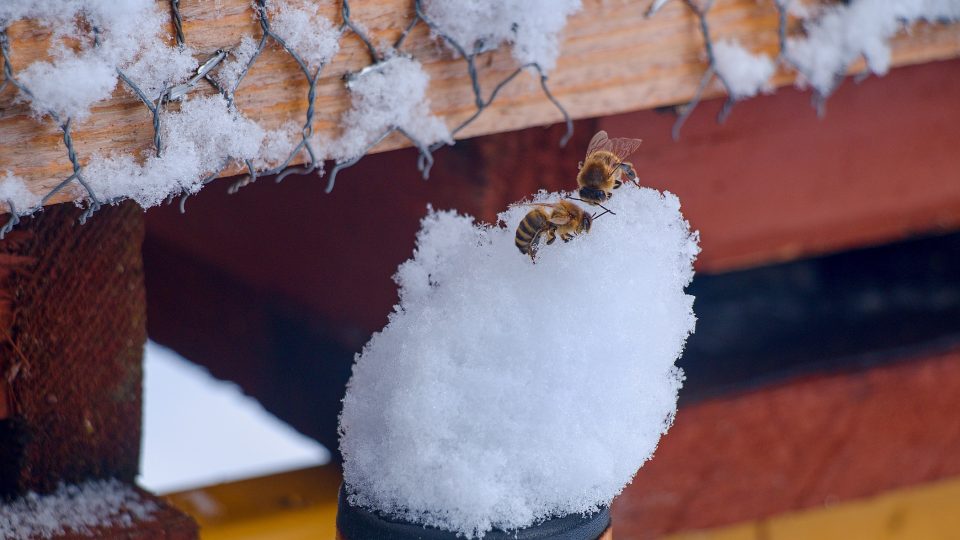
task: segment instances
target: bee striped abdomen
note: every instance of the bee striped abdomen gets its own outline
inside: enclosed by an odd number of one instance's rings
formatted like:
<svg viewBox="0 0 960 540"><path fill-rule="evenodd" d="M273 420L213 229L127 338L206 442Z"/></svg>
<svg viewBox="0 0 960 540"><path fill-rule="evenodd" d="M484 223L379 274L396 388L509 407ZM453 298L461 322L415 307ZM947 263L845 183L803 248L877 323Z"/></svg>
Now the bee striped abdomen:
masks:
<svg viewBox="0 0 960 540"><path fill-rule="evenodd" d="M535 243L539 235L545 228L547 221L547 217L541 209L534 209L527 214L517 227L515 239L515 244L521 253L530 255L535 249Z"/></svg>

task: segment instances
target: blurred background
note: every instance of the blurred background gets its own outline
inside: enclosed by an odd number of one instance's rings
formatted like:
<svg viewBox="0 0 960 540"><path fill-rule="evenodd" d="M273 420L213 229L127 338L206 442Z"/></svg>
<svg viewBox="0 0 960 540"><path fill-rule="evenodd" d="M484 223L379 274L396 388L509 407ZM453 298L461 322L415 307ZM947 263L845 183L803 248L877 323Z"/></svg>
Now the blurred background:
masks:
<svg viewBox="0 0 960 540"><path fill-rule="evenodd" d="M898 68L885 77L843 83L820 119L809 105L809 94L788 88L743 102L723 126L714 121L723 99L704 101L685 126L680 142L671 141L672 108L577 121L571 143L557 151L562 125L479 137L440 150L429 182L418 178L415 150L374 154L340 175L336 191L325 196L322 183L292 176L277 186L268 177L230 197L214 186L189 201L186 215L170 205L147 213L144 249L149 336L143 483L164 492L309 464L333 472L326 490L336 490L337 416L353 358L372 333L382 327L397 298L391 274L412 253L414 236L428 203L490 220L507 205L539 189L569 189L588 139L598 130L645 140L634 161L643 185L677 193L692 227L701 231L702 252L690 293L696 296L697 329L679 363L688 375L676 421L654 456L613 506L616 538L952 538L959 525L947 510L960 506L960 179L960 60ZM155 385L181 383L150 381L160 356L198 377L232 381L240 390L289 428L280 428L276 445L250 444L251 426L215 438L234 450L220 450L188 425L196 421L228 425L241 419L200 420L204 406L150 408ZM218 470L204 463L196 477L163 484L162 466L186 470L195 457L162 449L160 423L181 434L179 445L214 448L214 456L249 454L251 464ZM203 518L189 489L174 497ZM171 350L209 371L210 376L173 357Z"/></svg>

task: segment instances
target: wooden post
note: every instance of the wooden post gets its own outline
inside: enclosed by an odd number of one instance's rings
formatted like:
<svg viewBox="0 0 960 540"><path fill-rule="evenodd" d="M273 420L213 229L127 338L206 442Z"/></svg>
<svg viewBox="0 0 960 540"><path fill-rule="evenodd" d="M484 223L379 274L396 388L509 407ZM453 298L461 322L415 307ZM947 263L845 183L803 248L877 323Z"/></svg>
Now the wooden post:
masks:
<svg viewBox="0 0 960 540"><path fill-rule="evenodd" d="M146 338L145 298L141 253L144 230L142 211L132 202L103 209L85 225L76 224L80 210L72 205L56 205L29 219L0 242L0 392L0 496L11 499L29 492L46 493L63 483L76 483L91 479L114 478L132 485L138 470L141 428L142 351ZM138 538L195 538L196 526L191 519L158 501L161 507L154 518L116 530L98 531L98 535L138 534Z"/></svg>

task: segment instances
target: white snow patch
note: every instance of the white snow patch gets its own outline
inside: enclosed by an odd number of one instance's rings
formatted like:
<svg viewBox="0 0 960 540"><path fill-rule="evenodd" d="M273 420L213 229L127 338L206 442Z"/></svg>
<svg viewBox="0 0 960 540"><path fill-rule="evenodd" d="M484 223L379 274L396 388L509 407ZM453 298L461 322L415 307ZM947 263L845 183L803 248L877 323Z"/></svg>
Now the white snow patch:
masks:
<svg viewBox="0 0 960 540"><path fill-rule="evenodd" d="M303 0L281 0L271 5L271 29L285 41L288 47L297 53L312 70L318 69L331 60L339 50L340 31L331 21L319 13L319 5Z"/></svg>
<svg viewBox="0 0 960 540"><path fill-rule="evenodd" d="M302 126L291 119L278 129L266 131L261 148L257 158L253 160L254 167L259 170L274 168L284 162L300 141L302 136Z"/></svg>
<svg viewBox="0 0 960 540"><path fill-rule="evenodd" d="M654 451L662 434L671 426L683 377L675 362L695 324L693 298L683 291L694 275L692 264L698 252L698 235L690 231L674 195L649 189L623 188L608 206L618 214L597 218L590 233L540 249L535 265L514 246L515 228L530 208L514 207L499 216L503 226L477 225L471 217L431 210L422 223L413 258L400 266L395 277L401 298L386 327L372 338L357 358L344 402L340 425L345 480L351 503L470 536L480 536L495 527L508 530L528 526L551 516L592 511L611 502ZM537 200L556 200L561 194L541 194Z"/></svg>
<svg viewBox="0 0 960 540"><path fill-rule="evenodd" d="M95 153L83 170L83 175L99 198L109 200L121 197L129 197L145 208L157 205L169 195L183 192L195 193L202 187L201 179L223 167L223 159L243 160L257 158L264 138L264 131L259 125L245 117L227 103L221 95L185 99L179 111L163 114L161 123L162 151L159 158L152 152L140 163L129 154L105 156Z"/></svg>
<svg viewBox="0 0 960 540"><path fill-rule="evenodd" d="M132 62L144 48L154 47L159 40L158 34L166 24L157 2L150 0L74 0L29 2L21 0L4 7L0 17L4 25L23 17L36 18L42 24L53 26L54 34L49 51L52 61L36 61L17 73L17 77L34 95L20 94L19 99L29 101L34 114L42 116L52 111L64 120L69 117L79 121L89 117L91 105L110 96L117 83L116 69ZM63 38L74 38L86 43L78 52L64 45ZM98 28L100 45L94 46L91 28Z"/></svg>
<svg viewBox="0 0 960 540"><path fill-rule="evenodd" d="M12 202L18 215L23 215L30 212L38 207L41 201L41 197L31 192L25 183L20 177L16 176L10 171L6 171L5 176L0 177L0 212L9 212L10 208L8 203Z"/></svg>
<svg viewBox="0 0 960 540"><path fill-rule="evenodd" d="M443 120L433 115L426 94L430 79L419 62L409 57L397 55L362 70L347 83L351 97L351 107L340 119L345 129L334 146L336 160L345 161L362 155L367 146L391 127L401 128L427 146L440 141L451 142L451 136Z"/></svg>
<svg viewBox="0 0 960 540"><path fill-rule="evenodd" d="M761 91L769 89L769 81L775 71L775 66L773 62L766 54L754 54L744 48L738 41L722 40L714 44L713 49L715 61L715 67L719 76L725 83L732 98L738 100L755 96Z"/></svg>
<svg viewBox="0 0 960 540"><path fill-rule="evenodd" d="M235 91L243 72L250 60L256 52L259 42L250 36L244 36L238 45L230 51L230 58L220 64L219 68L214 72L213 76L218 83L225 89L231 93Z"/></svg>
<svg viewBox="0 0 960 540"><path fill-rule="evenodd" d="M32 492L11 502L0 505L0 538L11 539L50 538L69 532L89 534L98 526L128 526L147 519L160 508L155 502L145 499L132 488L116 480L90 481L76 485L62 485L54 492L48 495L39 495Z"/></svg>
<svg viewBox="0 0 960 540"><path fill-rule="evenodd" d="M787 39L787 56L797 67L803 77L803 82L809 84L824 96L831 93L849 65L861 55L865 59L871 72L882 76L888 71L890 64L890 39L905 26L920 21L960 20L960 0L854 0L846 5L837 4L823 8L815 18L806 21L804 25L806 36Z"/></svg>
<svg viewBox="0 0 960 540"><path fill-rule="evenodd" d="M581 0L427 0L424 5L426 15L446 34L458 42L468 54L474 50L476 44L481 44L481 50L494 49L505 43L511 43L513 57L521 64L537 62L544 71L549 72L554 68L559 54L559 35L566 24L567 18L582 8Z"/></svg>
<svg viewBox="0 0 960 540"><path fill-rule="evenodd" d="M141 51L136 60L123 68L124 74L133 81L150 100L156 100L165 89L184 83L192 76L197 67L197 62L193 55L193 51L188 47L169 46L159 42L152 42Z"/></svg>

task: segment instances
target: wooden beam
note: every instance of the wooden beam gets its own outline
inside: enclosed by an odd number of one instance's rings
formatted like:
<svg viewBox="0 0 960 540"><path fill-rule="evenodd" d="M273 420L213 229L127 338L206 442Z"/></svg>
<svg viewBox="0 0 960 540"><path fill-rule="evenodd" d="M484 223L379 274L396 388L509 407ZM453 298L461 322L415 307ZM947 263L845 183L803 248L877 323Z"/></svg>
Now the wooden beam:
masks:
<svg viewBox="0 0 960 540"><path fill-rule="evenodd" d="M554 94L575 118L595 117L689 101L705 69L697 19L682 1L670 2L652 18L643 17L648 3L625 0L584 0L584 10L570 19L564 32L559 62L549 81ZM0 171L8 169L27 179L32 191L43 195L72 172L57 127L49 119L40 123L29 117L26 105L13 103L16 90L10 84L0 95ZM246 114L270 128L303 116L307 86L290 57L272 48L261 57L238 92L237 103ZM149 113L129 91L118 87L113 96L98 105L89 121L75 126L73 134L81 164L95 151L142 151L150 147L152 133ZM448 50L431 38L425 24L418 24L402 49L422 62L432 78L430 94L433 111L453 127L475 111L465 62L451 58ZM220 0L213 5L196 0L181 1L186 41L201 54L235 46L244 35L260 36L248 0ZM464 138L560 121L561 113L543 96L537 80L524 75L504 88L495 104L459 135ZM714 37L738 38L753 50L775 52L777 45L777 15L772 3L749 0L718 0L709 15ZM371 62L365 48L354 35L343 37L341 50L320 79L316 104L315 130L335 137L340 116L349 103L342 78ZM960 55L960 33L957 25L924 25L894 39L893 65L903 65L953 57ZM353 3L353 19L369 28L375 42L393 41L412 16L412 0L382 0ZM30 22L19 22L9 28L14 71L44 56L47 46L46 33ZM508 49L486 53L478 64L485 96L517 67ZM340 22L338 1L322 1L324 14L336 22ZM405 145L399 137L390 137L374 150L381 151ZM775 77L775 85L791 84L794 75L782 72ZM707 97L723 92L716 83L706 90ZM61 202L71 197L67 194L52 198L49 203ZM239 169L232 166L223 175L235 174Z"/></svg>

